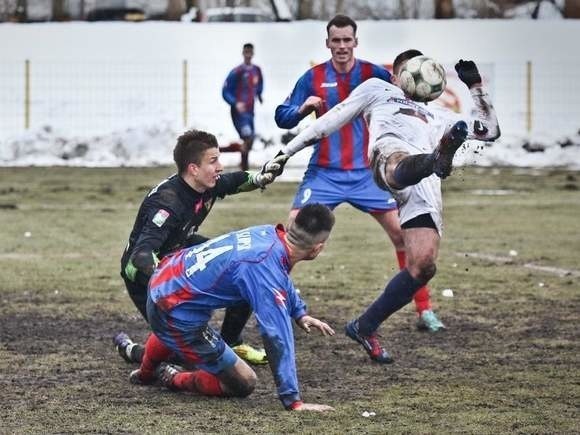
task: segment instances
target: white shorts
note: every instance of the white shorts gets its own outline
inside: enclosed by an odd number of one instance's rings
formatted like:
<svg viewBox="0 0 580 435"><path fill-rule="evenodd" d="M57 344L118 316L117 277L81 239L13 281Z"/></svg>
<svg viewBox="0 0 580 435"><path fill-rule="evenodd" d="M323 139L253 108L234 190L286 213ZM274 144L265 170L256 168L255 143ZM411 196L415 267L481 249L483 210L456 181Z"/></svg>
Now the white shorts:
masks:
<svg viewBox="0 0 580 435"><path fill-rule="evenodd" d="M399 190L388 185L386 178L386 162L389 156L397 152L405 152L412 155L425 152L395 137L387 136L380 139L369 148L369 159L375 180L378 186L385 190L389 190L397 202L401 225L410 220L422 214L430 214L441 237L443 229L442 210L441 179L434 174L423 179L417 184Z"/></svg>

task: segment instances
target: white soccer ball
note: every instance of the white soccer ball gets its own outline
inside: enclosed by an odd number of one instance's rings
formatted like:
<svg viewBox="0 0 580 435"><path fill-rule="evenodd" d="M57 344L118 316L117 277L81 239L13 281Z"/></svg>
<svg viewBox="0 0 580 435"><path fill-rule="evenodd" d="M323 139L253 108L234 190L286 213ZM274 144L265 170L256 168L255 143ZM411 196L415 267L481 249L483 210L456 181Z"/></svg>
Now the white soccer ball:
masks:
<svg viewBox="0 0 580 435"><path fill-rule="evenodd" d="M438 62L427 56L421 55L409 59L402 67L398 75L400 86L408 97L416 101L425 102L431 101L439 97L444 91L446 84L446 74L444 69Z"/></svg>

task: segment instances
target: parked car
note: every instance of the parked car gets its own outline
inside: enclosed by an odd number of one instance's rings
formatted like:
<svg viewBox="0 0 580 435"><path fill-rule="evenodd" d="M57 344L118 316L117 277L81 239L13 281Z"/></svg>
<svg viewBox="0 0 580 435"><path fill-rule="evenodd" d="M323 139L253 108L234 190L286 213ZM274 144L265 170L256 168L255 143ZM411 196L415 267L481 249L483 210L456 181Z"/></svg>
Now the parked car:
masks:
<svg viewBox="0 0 580 435"><path fill-rule="evenodd" d="M192 8L180 18L183 21L216 22L273 22L277 20L274 13L266 10L254 7L223 7L221 8L209 8L204 11L202 11L196 8Z"/></svg>
<svg viewBox="0 0 580 435"><path fill-rule="evenodd" d="M146 20L146 16L144 11L138 8L97 8L88 12L87 17L87 21L125 21L138 22Z"/></svg>

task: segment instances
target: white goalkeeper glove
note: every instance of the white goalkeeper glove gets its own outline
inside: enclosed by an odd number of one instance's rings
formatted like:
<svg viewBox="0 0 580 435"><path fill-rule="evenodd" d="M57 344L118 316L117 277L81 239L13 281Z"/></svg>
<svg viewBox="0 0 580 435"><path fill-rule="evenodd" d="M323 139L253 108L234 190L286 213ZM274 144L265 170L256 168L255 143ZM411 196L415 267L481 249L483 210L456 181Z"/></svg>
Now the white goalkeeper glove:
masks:
<svg viewBox="0 0 580 435"><path fill-rule="evenodd" d="M266 186L274 181L276 177L273 173L269 172L265 173L259 172L252 172L248 174L250 183L262 189L264 189Z"/></svg>
<svg viewBox="0 0 580 435"><path fill-rule="evenodd" d="M269 173L274 175L276 177L282 174L284 167L290 156L285 154L280 150L277 155L272 159L266 162L263 166L261 170L261 174L265 174Z"/></svg>

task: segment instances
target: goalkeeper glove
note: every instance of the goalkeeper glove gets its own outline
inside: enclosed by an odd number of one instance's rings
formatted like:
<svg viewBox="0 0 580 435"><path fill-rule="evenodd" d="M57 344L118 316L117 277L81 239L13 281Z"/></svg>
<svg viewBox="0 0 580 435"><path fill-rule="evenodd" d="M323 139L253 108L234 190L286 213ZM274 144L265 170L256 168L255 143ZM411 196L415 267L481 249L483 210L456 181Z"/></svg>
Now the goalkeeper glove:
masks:
<svg viewBox="0 0 580 435"><path fill-rule="evenodd" d="M476 65L473 61L469 61L459 60L455 66L459 79L467 85L467 87L471 89L475 85L481 85L482 79L480 74Z"/></svg>
<svg viewBox="0 0 580 435"><path fill-rule="evenodd" d="M270 172L265 173L259 172L252 172L248 174L250 183L262 189L263 189L269 184L273 182L275 178L274 174Z"/></svg>
<svg viewBox="0 0 580 435"><path fill-rule="evenodd" d="M261 174L265 174L269 173L274 175L276 177L282 174L285 165L290 156L286 155L280 150L275 157L264 164L261 171Z"/></svg>

